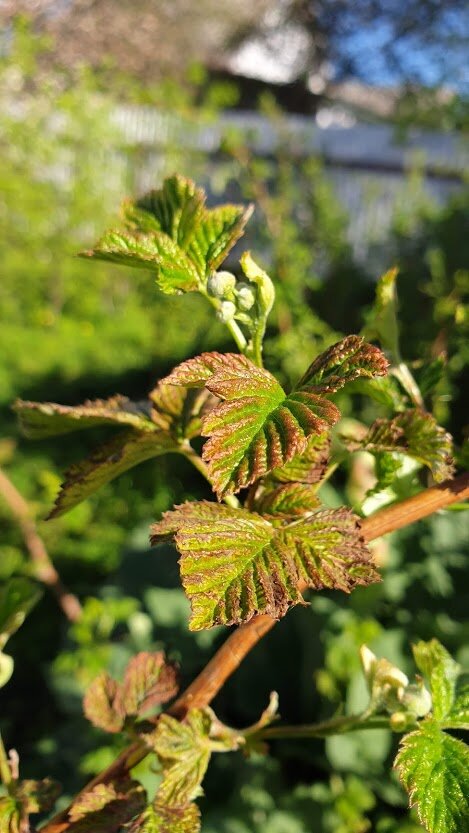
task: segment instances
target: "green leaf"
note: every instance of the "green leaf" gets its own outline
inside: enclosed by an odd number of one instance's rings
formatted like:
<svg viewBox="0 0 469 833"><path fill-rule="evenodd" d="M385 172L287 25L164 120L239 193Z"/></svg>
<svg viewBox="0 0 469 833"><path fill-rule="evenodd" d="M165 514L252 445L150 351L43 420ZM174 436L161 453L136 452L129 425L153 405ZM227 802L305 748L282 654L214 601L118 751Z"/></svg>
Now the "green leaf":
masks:
<svg viewBox="0 0 469 833"><path fill-rule="evenodd" d="M145 792L142 786L135 781L126 777L104 784L96 785L82 795L74 802L68 814L69 822L67 829L72 833L121 833L125 825L133 820L135 816L143 811L147 801Z"/></svg>
<svg viewBox="0 0 469 833"><path fill-rule="evenodd" d="M442 724L443 728L465 729L469 731L469 683L465 683L456 690L453 703L450 711L445 716Z"/></svg>
<svg viewBox="0 0 469 833"><path fill-rule="evenodd" d="M179 451L184 440L200 434L202 416L210 397L209 392L191 391L160 383L150 392L148 400L136 403L123 396L116 396L106 400L89 401L79 406L64 406L53 403L43 403L18 401L15 405L24 432L30 437L38 438L51 436L100 425L127 426L130 430L117 435L78 464L72 465L65 475L65 480L49 518L58 517L88 497L101 487L129 469L147 460L172 451Z"/></svg>
<svg viewBox="0 0 469 833"><path fill-rule="evenodd" d="M199 833L200 829L200 813L197 805L190 803L183 807L167 807L156 802L147 808L141 816L133 822L129 829L129 833Z"/></svg>
<svg viewBox="0 0 469 833"><path fill-rule="evenodd" d="M378 349L363 343L362 339L352 336L338 343L316 359L291 394L287 395L273 376L267 371L256 366L245 356L234 354L205 353L178 366L164 382L191 387L206 386L209 391L224 401L214 407L203 419L202 433L209 437L203 448L203 458L208 464L210 478L218 497L233 493L249 485L271 470L283 466L305 450L311 437L323 433L339 419L340 411L324 396L338 390L349 381L359 377L386 373L387 362Z"/></svg>
<svg viewBox="0 0 469 833"><path fill-rule="evenodd" d="M435 720L441 721L446 717L453 707L457 679L461 671L460 667L436 638L428 642L420 642L412 647L415 660L417 666L429 683L433 704L433 713Z"/></svg>
<svg viewBox="0 0 469 833"><path fill-rule="evenodd" d="M431 470L435 480L440 482L451 477L455 471L452 459L452 438L443 428L438 425L432 415L419 409L410 409L398 414L391 420L379 419L375 421L366 434L360 441L347 444L353 450L361 449L374 454L380 454L384 452L397 452L406 454Z"/></svg>
<svg viewBox="0 0 469 833"><path fill-rule="evenodd" d="M21 429L27 437L36 439L59 435L100 425L107 425L128 426L138 430L156 430L150 418L150 408L144 404L134 403L126 397L117 395L107 400L88 401L78 406L66 406L49 402L43 403L19 400L14 403L13 408L18 415Z"/></svg>
<svg viewBox="0 0 469 833"><path fill-rule="evenodd" d="M256 495L255 499L249 501L249 508L263 515L272 515L286 519L293 519L304 515L318 508L320 503L315 490L311 485L300 483L285 483L271 489L260 490L260 494Z"/></svg>
<svg viewBox="0 0 469 833"><path fill-rule="evenodd" d="M366 585L379 579L361 535L357 519L349 509L323 510L290 525L275 525L267 519L243 509L203 501L185 504L165 514L161 521L152 527L152 544L173 537L181 555L180 566L183 585L192 607L191 630L198 630L218 624L239 624L259 613L266 613L277 618L282 617L291 606L304 601L297 585L300 579L313 589L334 588L348 592L358 585Z"/></svg>
<svg viewBox="0 0 469 833"><path fill-rule="evenodd" d="M166 702L174 697L178 690L177 671L174 665L166 662L165 655L161 652L140 652L130 660L127 666L123 682L118 690L114 704L117 711L123 715L131 715L140 716L156 706Z"/></svg>
<svg viewBox="0 0 469 833"><path fill-rule="evenodd" d="M179 445L166 432L154 431L132 431L121 433L108 442L102 445L89 456L77 464L73 464L67 471L54 507L48 517L51 519L59 516L70 510L95 492L101 487L129 469L145 461L179 449Z"/></svg>
<svg viewBox="0 0 469 833"><path fill-rule="evenodd" d="M23 623L27 615L40 598L42 594L39 588L31 581L26 578L19 577L11 579L4 585L0 589L0 650L4 647L11 635L16 632Z"/></svg>
<svg viewBox="0 0 469 833"><path fill-rule="evenodd" d="M166 714L161 715L153 741L154 748L163 766L164 778L158 790L157 799L159 804L169 807L183 807L202 793L201 786L210 759L213 746L210 736L213 718L213 714L210 709L191 709L183 723Z"/></svg>
<svg viewBox="0 0 469 833"><path fill-rule="evenodd" d="M187 255L196 266L200 275L207 276L212 271L216 270L225 259L229 252L244 233L244 229L253 211L253 206L244 207L237 205L227 204L209 210L205 208L200 222L187 248Z"/></svg>
<svg viewBox="0 0 469 833"><path fill-rule="evenodd" d="M393 268L381 276L377 283L375 301L373 306L366 319L366 324L362 332L365 338L379 341L384 350L387 350L396 362L400 362L399 351L399 333L397 311L396 279L398 274L398 268Z"/></svg>
<svg viewBox="0 0 469 833"><path fill-rule="evenodd" d="M21 810L21 804L17 802L13 796L8 795L0 797L0 833L21 833L22 823L28 820L25 820Z"/></svg>
<svg viewBox="0 0 469 833"><path fill-rule="evenodd" d="M127 230L110 230L101 238L93 249L83 252L82 256L102 259L125 265L151 269L156 272L157 282L160 289L168 294L204 289L209 274L219 266L241 235L252 212L252 207L227 204L209 210L205 206L205 193L190 180L180 176L173 176L165 180L161 189L152 191L134 203L124 203L123 214Z"/></svg>
<svg viewBox="0 0 469 833"><path fill-rule="evenodd" d="M425 720L420 724L419 729L403 737L395 763L400 779L409 796L411 806L416 806L419 819L429 833L469 833L469 748L462 742L442 732L433 720Z"/></svg>
<svg viewBox="0 0 469 833"><path fill-rule="evenodd" d="M119 684L115 680L111 678L107 672L102 672L99 676L95 678L86 691L83 702L84 713L88 720L95 726L102 729L107 732L114 733L120 732L124 724L124 716L122 712L118 711L115 704L116 698L119 688Z"/></svg>
<svg viewBox="0 0 469 833"><path fill-rule="evenodd" d="M155 270L158 287L167 294L172 294L193 291L199 288L199 277L195 266L181 248L167 235L162 232L151 232L147 233L110 230L98 241L93 249L82 252L80 256L112 262L121 265Z"/></svg>
<svg viewBox="0 0 469 833"><path fill-rule="evenodd" d="M153 222L153 229L162 231L167 235L184 250L191 240L195 231L199 225L202 216L205 199L204 191L196 187L194 182L179 175L175 175L165 179L161 189L153 190L135 202L135 207L148 224L149 216ZM140 217L137 221L139 228L142 221Z"/></svg>

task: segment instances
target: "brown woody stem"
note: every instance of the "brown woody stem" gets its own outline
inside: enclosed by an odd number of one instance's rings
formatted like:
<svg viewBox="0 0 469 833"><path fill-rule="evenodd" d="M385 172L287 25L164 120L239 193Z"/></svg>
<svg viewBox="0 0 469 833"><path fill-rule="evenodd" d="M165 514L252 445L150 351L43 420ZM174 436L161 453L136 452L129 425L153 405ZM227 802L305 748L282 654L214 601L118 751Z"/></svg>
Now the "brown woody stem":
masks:
<svg viewBox="0 0 469 833"><path fill-rule="evenodd" d="M270 616L256 616L248 623L233 631L204 669L169 709L169 713L177 717L183 717L189 708L208 706L226 681L238 667L249 652L276 623ZM379 511L374 515L362 521L361 527L363 536L368 542L390 532L401 528L428 516L452 504L469 498L469 471L455 479L425 490L417 495ZM142 742L137 741L121 753L112 764L85 787L78 797L97 784L106 783L117 777L125 774L149 753L148 747ZM64 833L69 827L67 808L41 828L41 833Z"/></svg>
<svg viewBox="0 0 469 833"><path fill-rule="evenodd" d="M0 494L8 506L20 529L27 549L34 565L36 578L50 588L56 597L59 605L69 621L74 622L81 616L82 610L79 600L65 588L56 569L51 561L43 541L38 532L30 511L28 504L4 472L0 468Z"/></svg>

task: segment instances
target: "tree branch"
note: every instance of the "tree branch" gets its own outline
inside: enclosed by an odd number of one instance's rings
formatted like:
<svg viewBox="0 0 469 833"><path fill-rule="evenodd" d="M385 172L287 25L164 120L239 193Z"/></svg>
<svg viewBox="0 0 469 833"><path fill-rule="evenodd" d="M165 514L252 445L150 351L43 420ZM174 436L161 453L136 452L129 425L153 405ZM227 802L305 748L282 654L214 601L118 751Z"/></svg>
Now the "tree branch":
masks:
<svg viewBox="0 0 469 833"><path fill-rule="evenodd" d="M80 603L76 596L68 591L64 586L57 571L50 559L43 541L38 532L30 511L28 504L4 472L0 468L0 494L9 508L21 531L25 544L35 568L35 574L38 579L52 590L57 599L59 605L69 621L74 622L81 616L82 610Z"/></svg>
<svg viewBox="0 0 469 833"><path fill-rule="evenodd" d="M204 669L169 709L169 713L176 717L182 717L189 708L208 706L226 681L238 667L249 652L276 623L271 617L263 615L254 618L248 623L234 630ZM413 497L379 511L373 516L364 520L361 525L362 533L365 540L370 541L390 532L406 526L452 504L469 498L469 471L457 478L426 490ZM82 795L97 784L104 783L124 774L149 754L150 749L142 742L137 741L122 752L108 768L94 778L77 797ZM68 808L60 813L40 829L42 833L63 833L69 829Z"/></svg>

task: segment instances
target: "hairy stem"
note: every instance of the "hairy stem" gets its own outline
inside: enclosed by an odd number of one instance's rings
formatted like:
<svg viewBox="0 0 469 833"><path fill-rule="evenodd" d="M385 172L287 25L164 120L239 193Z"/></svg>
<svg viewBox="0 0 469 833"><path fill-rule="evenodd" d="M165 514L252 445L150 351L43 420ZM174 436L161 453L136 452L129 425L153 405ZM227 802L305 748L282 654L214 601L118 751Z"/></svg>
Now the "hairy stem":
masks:
<svg viewBox="0 0 469 833"><path fill-rule="evenodd" d="M4 472L0 468L0 494L8 506L20 529L27 549L34 566L37 579L50 588L56 597L59 605L69 621L74 622L80 618L82 611L80 603L76 596L68 591L64 586L49 556L43 541L39 534L35 523L31 515L28 504Z"/></svg>
<svg viewBox="0 0 469 833"><path fill-rule="evenodd" d="M204 669L175 702L169 710L170 715L180 718L191 708L208 706L226 681L238 667L249 652L276 623L271 617L264 615L255 617L248 623L234 630ZM457 478L426 490L413 497L379 511L362 522L361 528L364 539L370 541L394 530L404 527L454 503L469 498L469 471ZM97 784L106 783L117 777L125 774L150 753L145 743L137 741L123 751L107 769L102 772L80 793L78 798ZM63 833L69 828L68 809L61 812L41 828L41 833ZM272 727L271 731L279 731L282 727Z"/></svg>
<svg viewBox="0 0 469 833"><path fill-rule="evenodd" d="M323 738L333 735L366 729L389 728L389 717L383 715L370 717L365 714L341 716L313 724L297 725L269 726L254 733L250 737L260 740L282 739Z"/></svg>

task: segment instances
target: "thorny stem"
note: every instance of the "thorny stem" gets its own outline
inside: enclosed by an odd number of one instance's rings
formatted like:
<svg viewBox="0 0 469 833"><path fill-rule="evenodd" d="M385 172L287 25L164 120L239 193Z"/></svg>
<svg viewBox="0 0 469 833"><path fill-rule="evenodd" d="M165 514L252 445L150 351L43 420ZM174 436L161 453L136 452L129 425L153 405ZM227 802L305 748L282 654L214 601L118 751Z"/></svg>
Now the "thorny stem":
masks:
<svg viewBox="0 0 469 833"><path fill-rule="evenodd" d="M204 669L167 712L180 719L191 708L208 706L226 681L238 667L249 652L276 623L271 617L264 615L255 617L248 623L234 630ZM469 498L469 471L454 479L424 491L393 506L384 508L362 522L361 531L366 541L370 541L392 531L408 525L452 504ZM80 797L98 784L106 783L127 773L151 752L143 741L137 741L123 751L110 766L93 779L76 798ZM70 827L67 807L41 828L41 833L65 833Z"/></svg>
<svg viewBox="0 0 469 833"><path fill-rule="evenodd" d="M50 588L56 597L59 605L69 621L74 622L80 618L82 609L78 598L64 587L59 575L50 558L43 541L38 532L30 511L28 504L4 472L0 468L0 494L8 506L20 529L27 549L34 566L37 579Z"/></svg>

